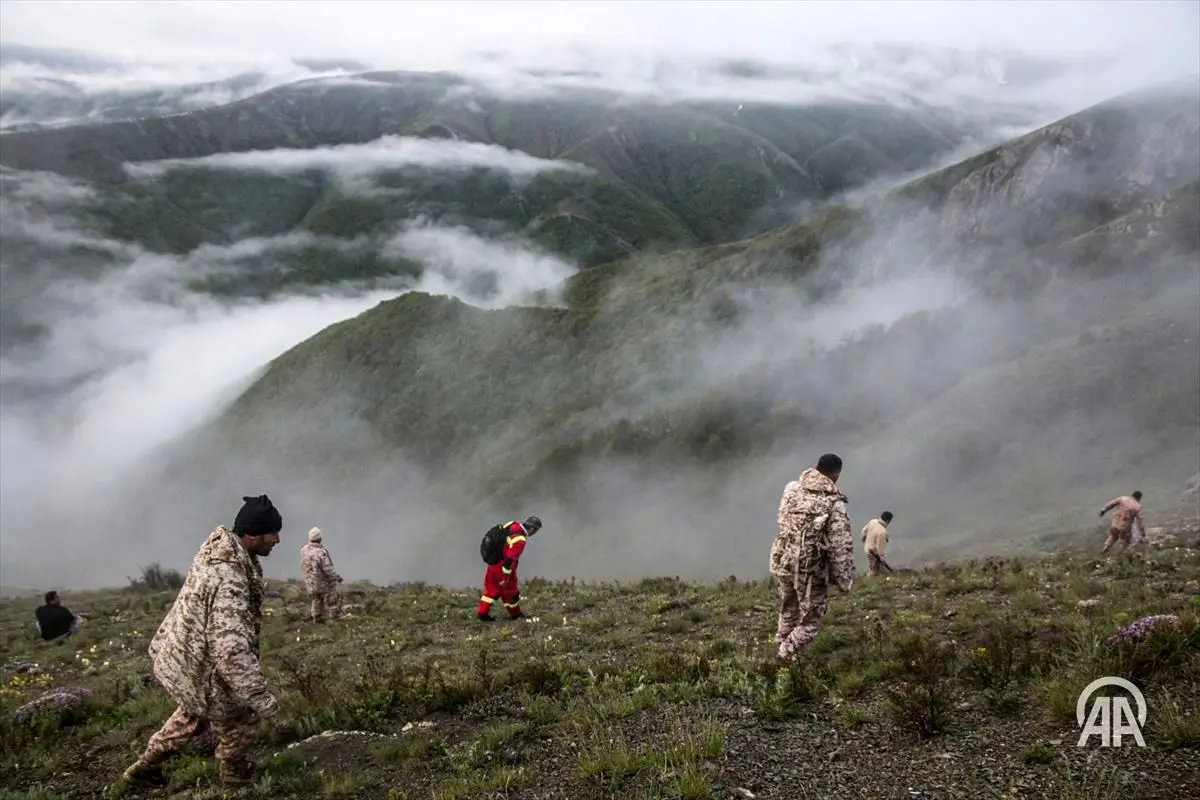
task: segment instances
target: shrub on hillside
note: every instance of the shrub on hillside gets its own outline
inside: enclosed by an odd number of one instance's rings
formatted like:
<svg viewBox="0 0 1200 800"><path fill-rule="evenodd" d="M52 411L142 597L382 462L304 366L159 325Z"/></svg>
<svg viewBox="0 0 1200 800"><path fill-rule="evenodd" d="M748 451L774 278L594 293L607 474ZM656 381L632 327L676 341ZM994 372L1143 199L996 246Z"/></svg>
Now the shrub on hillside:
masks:
<svg viewBox="0 0 1200 800"><path fill-rule="evenodd" d="M927 634L915 633L904 637L895 644L893 656L898 680L886 688L887 710L895 723L912 731L920 738L932 737L947 730L947 718L952 701L951 683L959 672L959 659L952 642L943 644Z"/></svg>
<svg viewBox="0 0 1200 800"><path fill-rule="evenodd" d="M127 578L131 589L150 591L176 591L182 587L184 582L184 575L177 570L164 568L158 562L141 567L141 575L137 578Z"/></svg>

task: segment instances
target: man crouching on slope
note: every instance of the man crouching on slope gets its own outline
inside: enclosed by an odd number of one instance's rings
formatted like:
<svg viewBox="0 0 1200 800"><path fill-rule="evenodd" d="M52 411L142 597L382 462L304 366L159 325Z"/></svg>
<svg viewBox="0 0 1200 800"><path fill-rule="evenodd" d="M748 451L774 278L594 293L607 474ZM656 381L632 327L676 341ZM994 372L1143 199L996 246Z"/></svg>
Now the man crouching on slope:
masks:
<svg viewBox="0 0 1200 800"><path fill-rule="evenodd" d="M816 467L807 469L785 488L778 511L778 533L771 550L770 569L778 584L780 606L776 639L780 659L788 660L817 637L828 608L828 587L834 583L844 592L851 591L854 573L853 542L850 521L846 512L847 499L836 486L842 467L842 460L835 454L821 455Z"/></svg>
<svg viewBox="0 0 1200 800"><path fill-rule="evenodd" d="M249 784L255 767L248 757L260 721L279 713L276 698L268 691L258 658L264 585L259 557L268 556L279 541L282 517L266 495L245 498L231 531L218 525L196 554L179 594L149 646L154 675L179 706L162 727L151 737L143 756L123 773L126 780L160 786L168 783L159 765L210 724L219 738L215 754L225 783Z"/></svg>

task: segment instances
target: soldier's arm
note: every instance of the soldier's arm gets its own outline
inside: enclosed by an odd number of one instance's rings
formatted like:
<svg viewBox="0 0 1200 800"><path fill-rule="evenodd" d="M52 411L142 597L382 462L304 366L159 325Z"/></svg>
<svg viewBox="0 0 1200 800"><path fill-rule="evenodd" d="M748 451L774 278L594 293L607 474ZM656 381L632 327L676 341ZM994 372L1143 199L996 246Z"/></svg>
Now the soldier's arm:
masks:
<svg viewBox="0 0 1200 800"><path fill-rule="evenodd" d="M1100 512L1100 516L1103 516L1109 511L1118 505L1119 501L1119 498L1114 498L1102 508Z"/></svg>
<svg viewBox="0 0 1200 800"><path fill-rule="evenodd" d="M832 552L832 567L833 577L839 588L845 592L851 591L854 575L854 559L852 529L844 501L838 499L831 508L829 522L830 541Z"/></svg>
<svg viewBox="0 0 1200 800"><path fill-rule="evenodd" d="M323 552L322 569L328 579L335 582L339 582L342 580L340 575L334 567L331 556L327 550Z"/></svg>
<svg viewBox="0 0 1200 800"><path fill-rule="evenodd" d="M228 573L219 579L213 600L208 637L210 657L215 670L240 700L263 718L272 716L278 712L277 702L267 688L260 662L252 647L252 632L249 628L249 591L245 579Z"/></svg>

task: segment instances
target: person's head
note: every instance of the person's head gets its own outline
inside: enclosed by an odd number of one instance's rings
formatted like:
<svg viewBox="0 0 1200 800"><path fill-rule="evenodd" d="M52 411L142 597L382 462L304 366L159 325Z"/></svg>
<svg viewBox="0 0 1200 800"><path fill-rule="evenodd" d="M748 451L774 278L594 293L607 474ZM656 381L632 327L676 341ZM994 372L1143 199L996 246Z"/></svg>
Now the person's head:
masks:
<svg viewBox="0 0 1200 800"><path fill-rule="evenodd" d="M44 598L45 605L58 605L60 601L57 591L52 590L45 593Z"/></svg>
<svg viewBox="0 0 1200 800"><path fill-rule="evenodd" d="M308 531L307 538L310 543L318 543L322 541L322 532L320 528L315 526Z"/></svg>
<svg viewBox="0 0 1200 800"><path fill-rule="evenodd" d="M842 468L842 459L835 454L829 453L821 455L816 465L816 469L821 473L835 482L839 479Z"/></svg>
<svg viewBox="0 0 1200 800"><path fill-rule="evenodd" d="M1142 494L1140 490L1138 490L1133 492L1131 496L1136 500L1140 501L1142 498Z"/></svg>
<svg viewBox="0 0 1200 800"><path fill-rule="evenodd" d="M542 522L539 517L530 515L523 523L523 526L527 532L527 534L531 536L537 533L542 527Z"/></svg>
<svg viewBox="0 0 1200 800"><path fill-rule="evenodd" d="M890 523L893 518L893 513L889 511L885 510L880 516L881 521L885 523Z"/></svg>
<svg viewBox="0 0 1200 800"><path fill-rule="evenodd" d="M234 520L233 533L241 538L242 543L251 554L259 556L268 556L275 545L279 543L282 526L282 517L266 494L255 497L243 496L244 503Z"/></svg>

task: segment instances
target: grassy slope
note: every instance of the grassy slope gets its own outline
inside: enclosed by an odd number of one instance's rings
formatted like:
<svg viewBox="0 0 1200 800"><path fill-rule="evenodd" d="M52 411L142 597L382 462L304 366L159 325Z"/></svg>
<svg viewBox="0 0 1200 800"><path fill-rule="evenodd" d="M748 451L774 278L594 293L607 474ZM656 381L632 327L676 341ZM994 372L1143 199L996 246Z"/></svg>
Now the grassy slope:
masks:
<svg viewBox="0 0 1200 800"><path fill-rule="evenodd" d="M253 789L225 794L216 784L214 764L195 749L169 766L173 782L159 797L211 800L220 797L325 798L561 798L710 798L743 788L764 799L863 797L1110 798L1173 800L1200 792L1200 617L1200 551L1177 547L1110 558L1063 554L1047 560L944 566L857 582L851 596L837 595L811 655L789 671L770 666L775 619L774 591L762 580L703 585L656 577L629 584L525 581L522 600L537 621L482 629L471 618L477 589L347 584L350 616L321 628L307 622L307 604L297 584L274 584L276 598L268 600L262 646L265 670L283 708L256 748L265 772ZM143 683L150 670L144 648L174 594L130 589L65 595L73 611L89 616L85 631L67 646L44 646L32 637L32 598L0 604L0 635L10 662L0 692L0 779L13 799L97 798L172 709L167 696ZM1149 705L1145 748L1076 748L1075 699L1089 681L1103 675L1127 676L1144 689ZM8 724L8 711L52 686L88 686L95 697L68 726L44 717L32 732ZM1118 627L1145 614L1180 613L1184 625L1130 649L1112 650L1101 642ZM14 674L16 662L37 663L38 673ZM308 739L328 729L361 733ZM537 569L536 541L526 560Z"/></svg>

